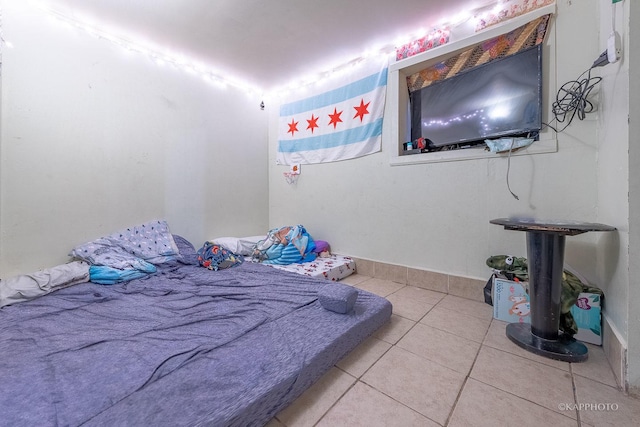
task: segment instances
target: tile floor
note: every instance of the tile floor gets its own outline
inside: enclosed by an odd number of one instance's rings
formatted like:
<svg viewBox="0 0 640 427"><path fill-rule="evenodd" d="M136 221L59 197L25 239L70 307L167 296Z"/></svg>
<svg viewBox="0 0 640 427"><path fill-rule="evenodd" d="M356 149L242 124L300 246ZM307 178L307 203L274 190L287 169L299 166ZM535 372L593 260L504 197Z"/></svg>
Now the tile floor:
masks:
<svg viewBox="0 0 640 427"><path fill-rule="evenodd" d="M328 426L541 426L640 426L640 400L629 397L618 390L615 379L601 347L589 345L589 359L582 363L567 363L544 358L525 351L511 342L505 335L506 323L492 319L492 308L484 303L393 282L355 274L342 281L388 298L394 306L391 322L338 363L289 407L280 413L269 423L267 427Z"/></svg>

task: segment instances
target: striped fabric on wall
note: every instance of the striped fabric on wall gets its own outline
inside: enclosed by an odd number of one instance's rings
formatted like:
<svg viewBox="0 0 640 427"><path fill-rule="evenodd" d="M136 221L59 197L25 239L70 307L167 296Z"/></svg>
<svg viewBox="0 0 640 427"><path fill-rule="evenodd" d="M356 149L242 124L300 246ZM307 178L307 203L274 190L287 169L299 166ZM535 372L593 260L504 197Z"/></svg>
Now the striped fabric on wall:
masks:
<svg viewBox="0 0 640 427"><path fill-rule="evenodd" d="M411 92L421 89L437 81L446 79L469 69L518 52L534 46L543 42L551 15L545 15L526 24L510 32L481 43L439 63L411 75L407 77L407 84Z"/></svg>

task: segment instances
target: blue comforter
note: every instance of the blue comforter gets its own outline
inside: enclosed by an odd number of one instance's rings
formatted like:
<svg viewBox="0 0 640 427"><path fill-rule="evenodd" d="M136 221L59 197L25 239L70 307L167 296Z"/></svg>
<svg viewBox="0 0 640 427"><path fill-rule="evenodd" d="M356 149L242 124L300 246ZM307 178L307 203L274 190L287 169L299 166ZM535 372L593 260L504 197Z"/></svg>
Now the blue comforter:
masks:
<svg viewBox="0 0 640 427"><path fill-rule="evenodd" d="M317 299L317 289L326 282L248 262L236 268L213 272L197 265L162 264L157 274L108 287L87 283L64 289L35 300L3 308L0 312L0 424L13 426L142 425L183 425L244 426L265 424L343 356L389 319L392 306L384 299L360 290L354 311L346 316L323 309Z"/></svg>

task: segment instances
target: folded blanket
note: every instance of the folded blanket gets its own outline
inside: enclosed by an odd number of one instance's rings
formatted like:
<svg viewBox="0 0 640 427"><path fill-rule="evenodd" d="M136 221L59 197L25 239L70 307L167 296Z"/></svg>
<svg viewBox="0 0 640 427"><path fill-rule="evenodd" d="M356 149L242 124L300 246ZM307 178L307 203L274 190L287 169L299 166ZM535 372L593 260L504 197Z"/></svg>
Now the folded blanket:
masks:
<svg viewBox="0 0 640 427"><path fill-rule="evenodd" d="M149 273L156 271L154 265L178 259L179 252L172 235L169 230L168 224L164 221L153 221L138 226L132 227L75 247L69 255L75 258L84 260L93 265L98 265L121 269L134 269Z"/></svg>
<svg viewBox="0 0 640 427"><path fill-rule="evenodd" d="M94 283L105 285L111 285L128 281L146 276L147 273L134 269L127 269L123 270L105 266L91 266L89 269L90 281Z"/></svg>
<svg viewBox="0 0 640 427"><path fill-rule="evenodd" d="M17 276L4 280L0 280L0 307L29 300L49 293L62 288L89 281L89 266L86 262L76 261L43 270L30 274Z"/></svg>

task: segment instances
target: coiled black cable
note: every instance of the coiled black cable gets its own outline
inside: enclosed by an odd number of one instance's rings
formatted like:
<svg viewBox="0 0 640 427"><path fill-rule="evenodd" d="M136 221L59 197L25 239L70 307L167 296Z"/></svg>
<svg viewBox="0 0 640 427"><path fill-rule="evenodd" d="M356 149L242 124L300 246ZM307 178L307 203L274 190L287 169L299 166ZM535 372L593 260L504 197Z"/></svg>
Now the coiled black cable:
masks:
<svg viewBox="0 0 640 427"><path fill-rule="evenodd" d="M580 75L576 80L569 81L561 86L556 95L556 99L552 106L552 111L555 121L566 124L559 130L549 124L543 123L557 133L564 131L571 123L577 114L578 120L584 120L586 114L594 111L595 107L593 103L588 100L590 93L601 81L603 77L591 77L592 66Z"/></svg>

